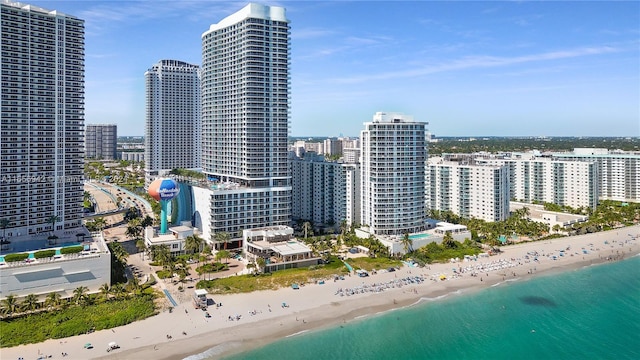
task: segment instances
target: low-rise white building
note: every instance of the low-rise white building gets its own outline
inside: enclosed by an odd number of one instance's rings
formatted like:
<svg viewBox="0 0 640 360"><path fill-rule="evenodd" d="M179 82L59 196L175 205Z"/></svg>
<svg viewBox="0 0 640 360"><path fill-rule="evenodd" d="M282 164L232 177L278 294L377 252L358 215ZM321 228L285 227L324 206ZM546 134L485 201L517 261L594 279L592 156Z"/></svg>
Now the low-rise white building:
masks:
<svg viewBox="0 0 640 360"><path fill-rule="evenodd" d="M306 245L296 240L293 236L293 228L286 226L274 226L261 228L245 230L243 232L243 251L247 260L251 263L255 263L259 257L265 260L265 271L268 272L290 268L305 267L318 264L320 258L314 255L312 250Z"/></svg>
<svg viewBox="0 0 640 360"><path fill-rule="evenodd" d="M81 286L87 288L89 293L98 292L101 285L111 283L111 254L101 234L97 233L80 237L75 234L62 235L56 240L58 245L48 245L48 240L44 238L38 239L28 235L21 238L12 238L12 243L0 254L0 300L12 294L18 298L33 294L43 300L48 293L58 293L63 298L68 298L74 296L73 291ZM8 262L4 259L7 255L17 253L29 254L25 260ZM38 258L35 254L43 250L52 250L56 252L50 257ZM82 251L74 253L66 253L62 248L82 246Z"/></svg>
<svg viewBox="0 0 640 360"><path fill-rule="evenodd" d="M455 241L463 242L467 239L471 239L471 233L466 226L444 222L434 222L427 219L425 226L426 230L420 232L409 234L409 238L411 241L411 249L416 250L425 246L432 242L439 244L442 243L445 234L449 232ZM379 240L382 244L386 246L390 254L396 254L403 255L407 253L409 249L405 249L405 244L402 242L404 235L374 235L368 227L362 227L355 230L355 235L360 238L368 238L372 236Z"/></svg>
<svg viewBox="0 0 640 360"><path fill-rule="evenodd" d="M177 226L169 227L167 234L159 234L158 229L150 226L145 229L145 242L148 247L166 245L170 250L171 254L176 255L184 253L185 249L185 239L190 236L194 235L194 228L190 226L190 221L184 221L181 225Z"/></svg>
<svg viewBox="0 0 640 360"><path fill-rule="evenodd" d="M549 225L549 228L552 232L557 224L561 228L568 228L575 224L585 222L590 218L585 215L570 214L561 212L556 212L544 210L544 205L538 205L514 202L510 202L510 209L512 212L525 207L529 209L529 214L527 218L532 221L543 223Z"/></svg>

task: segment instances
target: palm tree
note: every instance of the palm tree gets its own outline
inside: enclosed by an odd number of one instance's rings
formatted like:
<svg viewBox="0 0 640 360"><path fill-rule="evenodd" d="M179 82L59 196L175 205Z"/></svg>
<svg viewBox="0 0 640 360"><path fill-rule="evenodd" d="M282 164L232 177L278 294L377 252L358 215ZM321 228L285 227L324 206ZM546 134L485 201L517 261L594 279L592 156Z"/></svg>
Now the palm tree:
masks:
<svg viewBox="0 0 640 360"><path fill-rule="evenodd" d="M131 238L139 238L142 233L143 229L141 226L141 221L138 217L133 219L129 220L125 234L126 235Z"/></svg>
<svg viewBox="0 0 640 360"><path fill-rule="evenodd" d="M94 226L102 232L106 225L106 220L102 217L97 217L99 218L95 218L93 222Z"/></svg>
<svg viewBox="0 0 640 360"><path fill-rule="evenodd" d="M142 288L140 285L140 283L137 277L134 276L129 282L129 289L133 294L138 295L140 292Z"/></svg>
<svg viewBox="0 0 640 360"><path fill-rule="evenodd" d="M224 232L219 232L214 235L214 238L217 243L223 243L224 245L223 249L226 250L227 248L227 243L228 243L230 239L230 235L228 233Z"/></svg>
<svg viewBox="0 0 640 360"><path fill-rule="evenodd" d="M256 263L260 272L264 272L266 264L266 262L264 258L260 257L258 257L256 261Z"/></svg>
<svg viewBox="0 0 640 360"><path fill-rule="evenodd" d="M346 220L342 220L340 223L340 232L343 239L345 235L346 235L349 230L349 227Z"/></svg>
<svg viewBox="0 0 640 360"><path fill-rule="evenodd" d="M88 288L84 286L80 286L73 291L74 294L73 299L76 304L80 304L84 299L86 297L86 293L88 290Z"/></svg>
<svg viewBox="0 0 640 360"><path fill-rule="evenodd" d="M135 244L138 251L142 253L143 255L143 260L144 258L144 254L147 250L147 248L146 243L144 239L138 239Z"/></svg>
<svg viewBox="0 0 640 360"><path fill-rule="evenodd" d="M408 233L405 233L401 241L405 251L405 253L409 253L413 252L413 240L410 238Z"/></svg>
<svg viewBox="0 0 640 360"><path fill-rule="evenodd" d="M450 231L447 231L444 236L443 239L442 245L446 248L454 248L455 246L455 242L452 235Z"/></svg>
<svg viewBox="0 0 640 360"><path fill-rule="evenodd" d="M152 226L154 222L153 218L147 215L142 220L140 224L143 228L145 228L149 226Z"/></svg>
<svg viewBox="0 0 640 360"><path fill-rule="evenodd" d="M256 265L252 262L248 264L247 264L246 268L248 269L250 273L254 273L253 272L256 267Z"/></svg>
<svg viewBox="0 0 640 360"><path fill-rule="evenodd" d="M193 253L199 252L201 248L204 241L205 240L201 238L194 234L185 238L185 249L190 252Z"/></svg>
<svg viewBox="0 0 640 360"><path fill-rule="evenodd" d="M230 256L231 255L229 251L225 250L221 250L216 253L216 259L223 259L227 260ZM225 261L225 263L228 263L228 261Z"/></svg>
<svg viewBox="0 0 640 360"><path fill-rule="evenodd" d="M52 236L55 229L55 224L61 219L56 215L50 215L46 220L47 223L51 223L52 226L51 231Z"/></svg>
<svg viewBox="0 0 640 360"><path fill-rule="evenodd" d="M99 289L101 294L104 299L104 300L108 300L109 298L110 289L109 284L105 283L102 285L101 285Z"/></svg>
<svg viewBox="0 0 640 360"><path fill-rule="evenodd" d="M114 298L118 299L122 298L125 291L123 284L119 283L115 284L111 287L111 293L116 297Z"/></svg>
<svg viewBox="0 0 640 360"><path fill-rule="evenodd" d="M8 315L12 314L18 310L18 304L15 295L9 294L6 298L2 300L2 307L3 313L4 313Z"/></svg>
<svg viewBox="0 0 640 360"><path fill-rule="evenodd" d="M61 295L57 292L53 292L48 294L44 302L45 306L50 307L58 307L61 303Z"/></svg>
<svg viewBox="0 0 640 360"><path fill-rule="evenodd" d="M302 226L302 231L303 229L305 239L306 239L308 235L314 236L313 235L313 227L311 223L307 221L308 222L304 222Z"/></svg>
<svg viewBox="0 0 640 360"><path fill-rule="evenodd" d="M38 297L34 294L28 294L23 300L21 304L22 309L25 311L33 311L37 309L38 307Z"/></svg>
<svg viewBox="0 0 640 360"><path fill-rule="evenodd" d="M10 224L11 226L11 222L10 220L6 218L2 218L1 220L0 218L0 229L1 227L3 231L2 238L3 241L7 239L5 237L6 229Z"/></svg>

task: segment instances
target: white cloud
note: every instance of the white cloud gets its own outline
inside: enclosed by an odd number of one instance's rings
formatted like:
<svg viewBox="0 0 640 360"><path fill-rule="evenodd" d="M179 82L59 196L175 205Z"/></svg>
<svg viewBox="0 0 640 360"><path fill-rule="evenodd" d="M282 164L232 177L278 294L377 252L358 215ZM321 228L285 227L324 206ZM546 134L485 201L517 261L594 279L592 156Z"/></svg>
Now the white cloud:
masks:
<svg viewBox="0 0 640 360"><path fill-rule="evenodd" d="M620 49L607 46L599 47L588 47L559 51L511 57L481 56L474 56L464 57L456 60L399 71L384 72L376 74L330 79L331 82L338 83L355 83L373 80L381 80L393 78L403 78L421 76L437 73L450 71L471 69L475 68L498 67L524 63L544 61L549 61L586 56L596 55L620 51Z"/></svg>

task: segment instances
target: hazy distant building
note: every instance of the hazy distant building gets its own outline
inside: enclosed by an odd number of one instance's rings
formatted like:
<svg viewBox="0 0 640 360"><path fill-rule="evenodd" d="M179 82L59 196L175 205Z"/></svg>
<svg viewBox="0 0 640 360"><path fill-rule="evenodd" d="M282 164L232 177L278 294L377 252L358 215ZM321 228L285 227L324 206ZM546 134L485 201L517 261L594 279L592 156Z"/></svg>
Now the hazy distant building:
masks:
<svg viewBox="0 0 640 360"><path fill-rule="evenodd" d="M597 164L598 180L598 192L600 199L635 202L640 202L640 153L622 152L614 152L607 149L577 148L571 153L553 153L552 158L557 160L595 162Z"/></svg>
<svg viewBox="0 0 640 360"><path fill-rule="evenodd" d="M178 168L197 170L202 167L202 155L200 87L200 71L199 66L176 60L161 60L145 72L146 100L145 147L145 176L147 184L154 179L167 173L173 169Z"/></svg>
<svg viewBox="0 0 640 360"><path fill-rule="evenodd" d="M242 230L275 225L289 225L291 220L291 178L288 161L289 104L290 86L290 45L289 22L282 7L268 6L251 3L235 13L210 26L202 35L202 101L203 171L210 179L220 181L210 197L211 213L211 234L225 232L237 238Z"/></svg>
<svg viewBox="0 0 640 360"><path fill-rule="evenodd" d="M360 149L358 148L347 148L343 149L343 161L346 163L355 164L360 162Z"/></svg>
<svg viewBox="0 0 640 360"><path fill-rule="evenodd" d="M395 113L378 112L373 116L373 121L365 123L365 128L360 135L361 145L361 221L363 225L368 225L373 235L399 235L418 232L424 229L425 213L425 175L427 160L427 147L425 139L426 122L415 122L411 116Z"/></svg>
<svg viewBox="0 0 640 360"><path fill-rule="evenodd" d="M329 156L338 156L342 155L342 140L338 139L336 139L328 138L323 141L323 153Z"/></svg>
<svg viewBox="0 0 640 360"><path fill-rule="evenodd" d="M96 159L113 160L117 159L117 125L113 124L87 124L85 132L85 157L91 159Z"/></svg>
<svg viewBox="0 0 640 360"><path fill-rule="evenodd" d="M432 210L445 211L450 211L461 217L481 219L490 222L506 220L509 216L509 170L507 166L493 165L480 165L450 161L444 161L441 157L430 158L428 162L427 191L427 208Z"/></svg>
<svg viewBox="0 0 640 360"><path fill-rule="evenodd" d="M55 230L63 230L81 226L82 216L84 149L84 21L73 16L11 1L1 0L1 68L2 84L0 91L2 106L0 125L0 218L10 220L5 232L8 237L49 231L53 228L49 218L56 215Z"/></svg>
<svg viewBox="0 0 640 360"><path fill-rule="evenodd" d="M129 161L134 162L144 162L144 152L124 151L121 154L121 160Z"/></svg>

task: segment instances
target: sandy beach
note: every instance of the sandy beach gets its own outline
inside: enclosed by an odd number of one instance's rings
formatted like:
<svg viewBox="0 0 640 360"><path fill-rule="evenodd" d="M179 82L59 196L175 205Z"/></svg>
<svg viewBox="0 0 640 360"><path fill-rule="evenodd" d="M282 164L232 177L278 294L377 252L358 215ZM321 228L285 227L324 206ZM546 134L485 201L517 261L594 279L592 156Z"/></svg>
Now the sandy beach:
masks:
<svg viewBox="0 0 640 360"><path fill-rule="evenodd" d="M187 297L171 312L165 310L156 316L121 327L64 339L49 340L41 343L0 349L0 359L37 359L42 356L48 356L69 359L180 359L212 349L207 353L207 357L216 357L257 347L293 334L338 325L361 317L412 305L422 300L467 293L515 279L522 280L532 277L575 269L594 264L625 259L640 253L640 225L611 231L539 242L531 242L502 247L502 254L474 261L436 264L423 268L405 266L397 272L382 272L363 278L352 275L336 281L330 280L323 284L309 284L297 290L285 288L279 290L230 295L208 295L223 306L209 306L210 318L206 318L203 311L194 309ZM121 348L107 353L106 349L109 342L116 342ZM402 280L417 277L424 279L421 283ZM84 343L93 343L94 349L83 349Z"/></svg>

